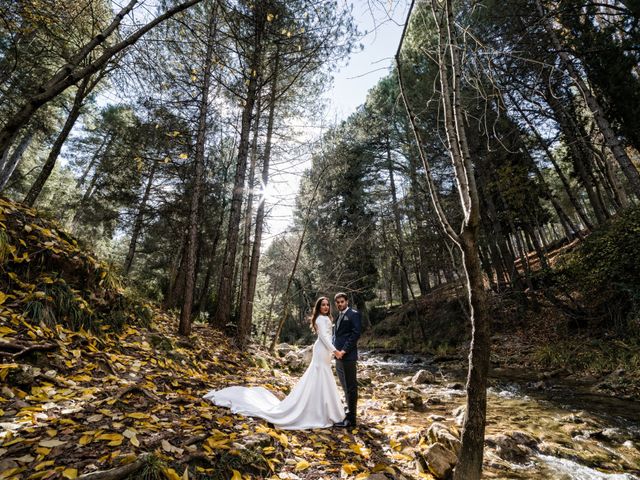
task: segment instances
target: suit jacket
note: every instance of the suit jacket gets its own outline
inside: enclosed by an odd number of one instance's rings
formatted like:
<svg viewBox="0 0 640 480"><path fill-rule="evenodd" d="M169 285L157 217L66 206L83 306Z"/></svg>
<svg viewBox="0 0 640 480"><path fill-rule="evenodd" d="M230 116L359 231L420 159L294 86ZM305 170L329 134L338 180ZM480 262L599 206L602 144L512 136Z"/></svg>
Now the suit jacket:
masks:
<svg viewBox="0 0 640 480"><path fill-rule="evenodd" d="M351 308L348 308L341 322L336 321L333 330L333 343L336 349L346 351L342 359L348 361L355 361L358 359L357 342L361 333L361 316L359 312Z"/></svg>

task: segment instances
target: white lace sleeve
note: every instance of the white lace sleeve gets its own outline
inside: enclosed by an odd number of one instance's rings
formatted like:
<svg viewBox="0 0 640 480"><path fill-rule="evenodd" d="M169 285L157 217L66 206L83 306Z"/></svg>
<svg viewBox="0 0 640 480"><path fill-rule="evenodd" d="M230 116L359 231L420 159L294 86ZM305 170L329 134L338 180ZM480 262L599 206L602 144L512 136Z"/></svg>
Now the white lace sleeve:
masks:
<svg viewBox="0 0 640 480"><path fill-rule="evenodd" d="M332 343L331 326L331 321L327 316L321 315L316 319L316 324L318 332L318 337L328 350L332 352L336 350Z"/></svg>

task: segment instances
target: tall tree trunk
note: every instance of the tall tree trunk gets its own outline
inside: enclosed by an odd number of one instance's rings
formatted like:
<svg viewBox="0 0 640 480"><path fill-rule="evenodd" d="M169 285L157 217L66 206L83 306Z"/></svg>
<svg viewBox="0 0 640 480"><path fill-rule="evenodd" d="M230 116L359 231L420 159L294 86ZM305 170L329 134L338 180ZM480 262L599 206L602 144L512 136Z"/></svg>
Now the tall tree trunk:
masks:
<svg viewBox="0 0 640 480"><path fill-rule="evenodd" d="M218 247L221 234L221 228L222 222L218 222L216 227L209 257L202 287L196 303L197 307L196 315L206 310L207 304L208 304L207 297L215 264L217 253L217 247Z"/></svg>
<svg viewBox="0 0 640 480"><path fill-rule="evenodd" d="M9 151L5 152L7 157L5 162L3 162L0 168L0 192L2 192L6 187L12 175L20 161L22 156L32 141L34 133L28 130L23 136L13 152L8 156Z"/></svg>
<svg viewBox="0 0 640 480"><path fill-rule="evenodd" d="M115 140L116 135L110 131L105 137L98 148L95 151L87 165L80 176L76 182L76 188L81 188L84 184L91 171L100 157L101 154L108 152Z"/></svg>
<svg viewBox="0 0 640 480"><path fill-rule="evenodd" d="M593 226L575 195L570 185L569 181L557 162L547 143L538 130L533 124L530 119L521 108L518 103L508 91L507 92L512 104L520 114L527 124L537 140L540 146L544 151L547 158L552 164L556 173L558 176L571 203L580 219L586 228L592 230ZM548 95L554 95L550 90L545 90L545 97L549 103ZM549 79L548 76L545 81L548 83Z"/></svg>
<svg viewBox="0 0 640 480"><path fill-rule="evenodd" d="M208 24L207 47L203 67L204 71L199 110L195 156L195 165L190 206L186 255L186 273L179 327L179 334L189 336L191 332L191 318L196 278L196 258L199 222L199 209L201 202L201 196L205 165L205 146L207 127L207 119L212 70L213 66L213 49L217 28L217 4L214 4Z"/></svg>
<svg viewBox="0 0 640 480"><path fill-rule="evenodd" d="M448 149L453 167L463 215L463 220L459 235L451 226L446 218L436 190L428 161L422 149L422 143L403 86L400 58L401 41L396 57L400 90L427 175L432 200L443 229L460 250L462 254L469 306L469 315L472 331L467 382L467 401L462 433L462 444L454 474L454 480L479 480L481 476L486 416L486 391L490 352L489 319L487 313L483 278L477 244L480 224L479 197L464 126L461 96L461 49L458 44L458 34L453 19L452 0L432 0L431 5L433 17L438 28L438 45L437 60L439 71L440 94ZM410 17L414 2L412 2L409 12ZM403 39L409 20L406 21Z"/></svg>
<svg viewBox="0 0 640 480"><path fill-rule="evenodd" d="M392 198L392 210L394 218L394 224L396 236L398 244L397 255L401 271L400 280L400 291L402 304L406 304L409 300L408 289L408 282L404 257L404 236L402 230L400 214L394 176L394 171L391 153L391 147L388 132L387 135L386 144L387 166L389 175L390 187Z"/></svg>
<svg viewBox="0 0 640 480"><path fill-rule="evenodd" d="M581 93L587 105L593 116L594 120L603 136L605 141L626 177L632 190L639 199L640 197L640 174L629 158L622 144L611 127L600 104L593 93L580 74L566 50L561 43L559 37L541 3L540 0L536 0L536 5L544 27L551 40L554 47L560 59L566 70Z"/></svg>
<svg viewBox="0 0 640 480"><path fill-rule="evenodd" d="M249 171L248 184L249 192L245 211L242 254L241 275L240 295L238 303L240 311L237 334L237 343L243 347L247 338L250 333L250 327L251 319L246 317L246 310L249 293L249 284L251 253L251 229L253 217L253 208L257 158L258 154L258 142L261 112L260 98L258 98L256 104L256 110L253 137L251 149L251 158Z"/></svg>
<svg viewBox="0 0 640 480"><path fill-rule="evenodd" d="M164 302L164 309L174 309L177 304L177 300L180 295L180 290L179 286L181 282L181 278L184 267L184 262L186 246L186 233L180 234L180 246L175 252L177 253L173 258L168 274L169 280L166 296Z"/></svg>
<svg viewBox="0 0 640 480"><path fill-rule="evenodd" d="M86 97L90 92L89 85L91 77L85 77L77 88L72 107L61 131L56 139L40 173L32 185L23 202L29 206L33 206L42 189L52 172L63 145L71 131L80 114L83 103Z"/></svg>
<svg viewBox="0 0 640 480"><path fill-rule="evenodd" d="M247 95L242 113L241 128L230 214L223 262L217 298L217 306L213 321L214 325L222 327L229 321L232 309L232 293L234 281L234 269L236 261L236 254L242 206L243 192L245 181L247 162L249 151L249 139L251 130L254 106L259 93L258 79L261 75L262 57L262 37L265 19L260 6L256 4L254 39L253 52L249 64L248 71L250 76L247 91Z"/></svg>
<svg viewBox="0 0 640 480"><path fill-rule="evenodd" d="M142 230L143 221L151 191L156 170L157 162L153 161L142 198L135 218L128 251L124 265L124 274L126 277L129 273L135 256L138 239Z"/></svg>
<svg viewBox="0 0 640 480"><path fill-rule="evenodd" d="M591 169L590 158L585 158L585 149L582 148L581 139L575 122L560 101L551 90L550 86L547 84L545 91L545 97L555 114L557 120L567 140L568 147L571 153L571 157L575 171L587 193L590 203L598 224L602 223L606 220L607 216L594 185L590 169Z"/></svg>
<svg viewBox="0 0 640 480"><path fill-rule="evenodd" d="M74 213L71 223L71 230L76 231L81 218L83 214L87 204L92 197L95 192L96 185L101 176L101 173L99 169L100 165L99 164L92 176L91 181L89 185L85 191Z"/></svg>
<svg viewBox="0 0 640 480"><path fill-rule="evenodd" d="M418 181L417 166L415 156L412 152L409 152L409 177L411 185L411 194L415 219L418 242L419 263L418 270L420 271L419 280L419 284L421 295L426 295L430 289L429 276L429 272L427 262L428 257L427 244L425 237L425 228L423 224L428 214L423 207L424 201L420 201L420 193L422 190Z"/></svg>
<svg viewBox="0 0 640 480"><path fill-rule="evenodd" d="M259 264L261 252L263 230L265 215L265 204L266 200L264 196L260 201L256 215L254 240L249 271L249 279L246 297L241 300L240 322L242 329L239 335L240 344L244 345L250 335ZM274 69L272 74L270 98L269 101L269 112L267 124L266 140L263 154L262 171L262 188L265 190L268 184L273 132L274 126L276 105L277 101L280 60L280 52L277 46L275 54Z"/></svg>

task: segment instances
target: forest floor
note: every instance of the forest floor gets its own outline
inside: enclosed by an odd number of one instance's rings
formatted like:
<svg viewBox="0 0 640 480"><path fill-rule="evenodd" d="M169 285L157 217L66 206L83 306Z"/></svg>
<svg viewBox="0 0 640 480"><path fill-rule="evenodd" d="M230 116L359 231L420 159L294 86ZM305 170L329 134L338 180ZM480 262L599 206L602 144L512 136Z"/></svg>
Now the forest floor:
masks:
<svg viewBox="0 0 640 480"><path fill-rule="evenodd" d="M37 212L0 197L0 479L170 479L239 480L253 478L374 478L388 472L396 478L415 478L414 458L400 452L372 417L366 425L350 431L329 429L305 432L291 432L274 429L264 421L237 416L202 399L207 391L233 385L261 385L283 397L299 375L289 376L282 361L254 347L241 354L219 331L197 323L189 339L177 335L177 317L135 297L105 263L92 256L56 223L40 217Z"/></svg>
<svg viewBox="0 0 640 480"><path fill-rule="evenodd" d="M412 471L413 458L396 451L382 428L378 429L373 424L350 431L331 429L308 432L291 432L274 429L261 420L236 416L201 399L210 390L235 384L264 386L284 397L295 380L286 373L270 366L281 363L263 351L253 350L243 354L236 351L220 333L202 325L196 325L189 341L176 335L177 321L167 314L156 311L151 328L129 326L116 333L106 329L98 336L83 330L76 332L60 327L54 329L4 317L0 329L3 343L21 344L25 349L12 354L11 363L1 363L0 424L3 428L0 449L0 479L35 479L80 478L87 473L142 465L142 458L151 478L234 478L368 478L376 472Z"/></svg>

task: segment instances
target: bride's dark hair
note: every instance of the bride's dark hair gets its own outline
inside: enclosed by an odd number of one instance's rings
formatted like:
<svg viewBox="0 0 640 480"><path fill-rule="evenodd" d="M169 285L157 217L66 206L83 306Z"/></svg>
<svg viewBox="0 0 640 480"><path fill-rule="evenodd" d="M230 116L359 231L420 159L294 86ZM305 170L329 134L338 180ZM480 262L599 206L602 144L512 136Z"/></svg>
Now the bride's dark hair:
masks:
<svg viewBox="0 0 640 480"><path fill-rule="evenodd" d="M317 317L320 315L320 310L323 300L326 300L330 305L330 301L328 297L322 296L317 299L314 305L310 318L310 325L313 331L317 333L316 322ZM331 312L329 310L327 316L332 320Z"/></svg>

